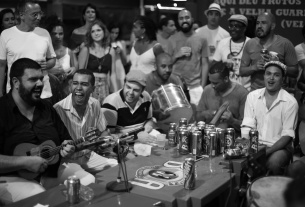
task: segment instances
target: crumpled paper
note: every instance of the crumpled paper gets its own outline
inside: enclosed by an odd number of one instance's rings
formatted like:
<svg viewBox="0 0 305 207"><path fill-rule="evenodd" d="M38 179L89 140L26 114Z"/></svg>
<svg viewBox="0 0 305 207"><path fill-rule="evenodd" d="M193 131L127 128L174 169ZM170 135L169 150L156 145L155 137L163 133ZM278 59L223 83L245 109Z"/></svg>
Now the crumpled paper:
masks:
<svg viewBox="0 0 305 207"><path fill-rule="evenodd" d="M148 145L148 144L136 143L134 145L134 150L136 154L143 156L147 156L151 155L151 150L152 146Z"/></svg>

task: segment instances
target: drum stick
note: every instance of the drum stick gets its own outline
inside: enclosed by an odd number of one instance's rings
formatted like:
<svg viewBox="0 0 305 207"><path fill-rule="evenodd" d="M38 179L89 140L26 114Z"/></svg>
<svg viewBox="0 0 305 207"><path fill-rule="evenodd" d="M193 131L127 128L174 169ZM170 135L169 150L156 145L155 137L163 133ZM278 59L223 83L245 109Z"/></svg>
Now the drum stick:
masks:
<svg viewBox="0 0 305 207"><path fill-rule="evenodd" d="M225 101L220 107L218 110L210 123L210 124L215 125L217 123L221 116L224 112L229 106L229 102L227 101Z"/></svg>

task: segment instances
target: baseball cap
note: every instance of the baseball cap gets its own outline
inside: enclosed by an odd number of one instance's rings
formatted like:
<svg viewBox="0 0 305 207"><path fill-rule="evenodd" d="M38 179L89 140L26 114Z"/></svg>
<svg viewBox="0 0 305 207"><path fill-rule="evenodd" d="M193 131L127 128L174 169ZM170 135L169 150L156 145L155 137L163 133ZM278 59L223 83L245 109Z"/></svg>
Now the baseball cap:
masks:
<svg viewBox="0 0 305 207"><path fill-rule="evenodd" d="M286 65L279 61L270 61L266 63L265 62L264 68L266 71L266 68L273 65L274 66L278 66L283 72L285 76L287 68Z"/></svg>
<svg viewBox="0 0 305 207"><path fill-rule="evenodd" d="M143 86L144 87L146 87L146 74L139 70L132 70L127 74L126 79L126 81L129 82L136 82Z"/></svg>
<svg viewBox="0 0 305 207"><path fill-rule="evenodd" d="M211 11L218 11L222 17L223 15L223 13L219 4L215 3L212 3L212 5L211 3L208 9L209 10L205 10L205 14L206 16L208 12Z"/></svg>
<svg viewBox="0 0 305 207"><path fill-rule="evenodd" d="M248 26L248 22L247 18L243 15L237 14L233 15L227 20L230 21L237 21L244 24L246 26Z"/></svg>

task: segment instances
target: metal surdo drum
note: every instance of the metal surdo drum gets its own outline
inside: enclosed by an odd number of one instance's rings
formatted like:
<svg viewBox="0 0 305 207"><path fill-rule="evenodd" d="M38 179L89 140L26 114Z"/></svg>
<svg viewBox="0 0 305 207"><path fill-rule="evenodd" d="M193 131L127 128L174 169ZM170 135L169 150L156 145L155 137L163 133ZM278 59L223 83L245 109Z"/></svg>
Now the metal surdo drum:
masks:
<svg viewBox="0 0 305 207"><path fill-rule="evenodd" d="M248 205L246 206L255 207L285 207L284 192L285 191L287 186L292 180L292 178L280 176L270 176L266 177L262 177L255 180L250 186L247 191L247 199Z"/></svg>
<svg viewBox="0 0 305 207"><path fill-rule="evenodd" d="M154 110L161 110L162 112L166 112L170 114L170 116L164 120L158 121L158 124L160 128L166 131L168 130L169 124L173 122L178 123L180 119L181 118L185 118L189 121L193 114L192 108L183 91L181 87L170 83L170 84L165 85L154 91L153 90L152 97L152 105Z"/></svg>

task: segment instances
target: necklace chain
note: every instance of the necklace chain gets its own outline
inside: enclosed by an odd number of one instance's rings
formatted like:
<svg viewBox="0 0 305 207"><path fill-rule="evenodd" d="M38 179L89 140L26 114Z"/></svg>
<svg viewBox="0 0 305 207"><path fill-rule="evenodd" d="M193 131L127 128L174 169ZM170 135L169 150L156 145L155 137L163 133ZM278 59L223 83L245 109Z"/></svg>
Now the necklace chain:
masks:
<svg viewBox="0 0 305 207"><path fill-rule="evenodd" d="M246 41L246 37L245 39L242 46L240 50L237 54L233 54L231 47L232 37L230 40L230 46L229 44L230 48L229 46L230 50L230 54L234 57L239 55L243 49L244 46Z"/></svg>

